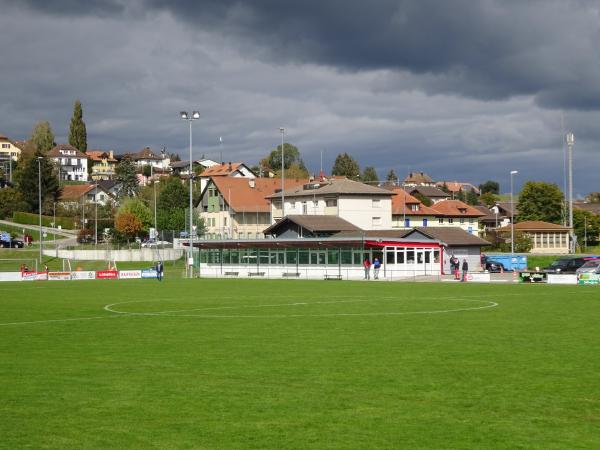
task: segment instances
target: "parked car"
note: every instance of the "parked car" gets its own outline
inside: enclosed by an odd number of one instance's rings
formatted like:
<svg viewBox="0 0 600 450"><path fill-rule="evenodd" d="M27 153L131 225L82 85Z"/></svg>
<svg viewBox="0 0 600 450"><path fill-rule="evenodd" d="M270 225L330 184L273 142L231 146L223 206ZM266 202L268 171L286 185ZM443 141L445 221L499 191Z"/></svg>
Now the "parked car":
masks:
<svg viewBox="0 0 600 450"><path fill-rule="evenodd" d="M485 270L486 270L492 273L497 273L506 271L506 269L502 263L486 257L485 260Z"/></svg>
<svg viewBox="0 0 600 450"><path fill-rule="evenodd" d="M577 274L586 273L593 273L600 274L600 259L594 259L586 261L581 267L579 267L576 271Z"/></svg>
<svg viewBox="0 0 600 450"><path fill-rule="evenodd" d="M0 241L0 247L5 248L23 248L25 244L22 240L13 238L9 241Z"/></svg>
<svg viewBox="0 0 600 450"><path fill-rule="evenodd" d="M172 245L170 242L166 241L159 241L150 240L146 241L141 244L141 248L166 248L171 246Z"/></svg>
<svg viewBox="0 0 600 450"><path fill-rule="evenodd" d="M551 273L576 273L577 269L578 269L586 263L586 259L582 257L577 257L575 258L562 258L555 261L548 267L544 268L542 272Z"/></svg>

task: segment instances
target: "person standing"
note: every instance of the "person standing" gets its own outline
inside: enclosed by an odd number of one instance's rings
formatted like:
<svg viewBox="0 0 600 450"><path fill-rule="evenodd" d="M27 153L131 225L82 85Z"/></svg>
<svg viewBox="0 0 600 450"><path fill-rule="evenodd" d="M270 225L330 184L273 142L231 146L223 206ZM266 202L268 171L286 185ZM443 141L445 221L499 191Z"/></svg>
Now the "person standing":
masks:
<svg viewBox="0 0 600 450"><path fill-rule="evenodd" d="M373 263L374 275L374 279L377 280L378 278L379 271L381 266L381 263L378 258L375 258Z"/></svg>
<svg viewBox="0 0 600 450"><path fill-rule="evenodd" d="M368 257L366 257L363 263L363 265L365 273L364 279L366 280L370 280L370 271L371 263Z"/></svg>
<svg viewBox="0 0 600 450"><path fill-rule="evenodd" d="M160 281L162 281L163 273L163 265L162 261L158 261L157 266L156 264L157 278Z"/></svg>
<svg viewBox="0 0 600 450"><path fill-rule="evenodd" d="M467 280L468 268L468 263L466 259L467 258L463 259L462 268L462 277L461 281L464 282L468 281Z"/></svg>

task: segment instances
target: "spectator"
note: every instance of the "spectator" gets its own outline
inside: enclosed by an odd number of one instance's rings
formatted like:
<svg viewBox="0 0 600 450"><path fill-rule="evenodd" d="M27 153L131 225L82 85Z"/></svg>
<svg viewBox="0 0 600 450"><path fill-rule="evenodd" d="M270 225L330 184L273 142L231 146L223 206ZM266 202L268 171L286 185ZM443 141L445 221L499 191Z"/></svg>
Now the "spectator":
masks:
<svg viewBox="0 0 600 450"><path fill-rule="evenodd" d="M467 280L468 268L468 263L466 259L467 258L463 259L462 268L462 277L461 281L464 282L468 281Z"/></svg>
<svg viewBox="0 0 600 450"><path fill-rule="evenodd" d="M379 271L381 266L381 263L378 258L375 258L373 263L374 273L374 279L377 280L378 278Z"/></svg>
<svg viewBox="0 0 600 450"><path fill-rule="evenodd" d="M370 280L370 271L371 263L368 257L366 257L363 263L363 265L365 273L364 279L366 280Z"/></svg>

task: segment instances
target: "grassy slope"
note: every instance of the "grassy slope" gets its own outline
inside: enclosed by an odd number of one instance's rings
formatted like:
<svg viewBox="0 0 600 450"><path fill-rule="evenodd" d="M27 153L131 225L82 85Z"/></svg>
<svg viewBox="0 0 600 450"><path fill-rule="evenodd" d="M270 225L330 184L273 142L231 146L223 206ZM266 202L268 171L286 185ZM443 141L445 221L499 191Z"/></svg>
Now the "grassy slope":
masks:
<svg viewBox="0 0 600 450"><path fill-rule="evenodd" d="M0 283L0 322L86 317L100 319L0 327L0 377L3 381L3 401L0 405L0 431L4 447L105 448L387 448L392 447L465 448L484 447L567 448L600 447L598 407L600 400L598 345L600 338L594 331L599 311L600 289L593 287L277 281L257 280L138 280L26 284ZM335 316L306 317L302 315L423 311L473 306L473 297L498 301L496 309L442 314ZM206 308L224 308L176 313L183 316L113 316L101 306L118 301L136 301L115 308L140 312ZM206 318L192 315L258 315L270 317ZM254 308L238 307L288 303L297 305Z"/></svg>

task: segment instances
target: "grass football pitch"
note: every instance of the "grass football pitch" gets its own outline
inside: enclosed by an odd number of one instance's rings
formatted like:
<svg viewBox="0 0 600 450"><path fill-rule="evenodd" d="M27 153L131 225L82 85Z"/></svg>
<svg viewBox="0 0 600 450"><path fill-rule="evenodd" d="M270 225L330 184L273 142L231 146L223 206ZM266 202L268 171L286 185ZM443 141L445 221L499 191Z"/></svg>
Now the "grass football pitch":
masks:
<svg viewBox="0 0 600 450"><path fill-rule="evenodd" d="M274 280L156 280L0 283L0 448L283 448L287 449L380 448L600 448L600 333L600 289L596 286L502 285Z"/></svg>

